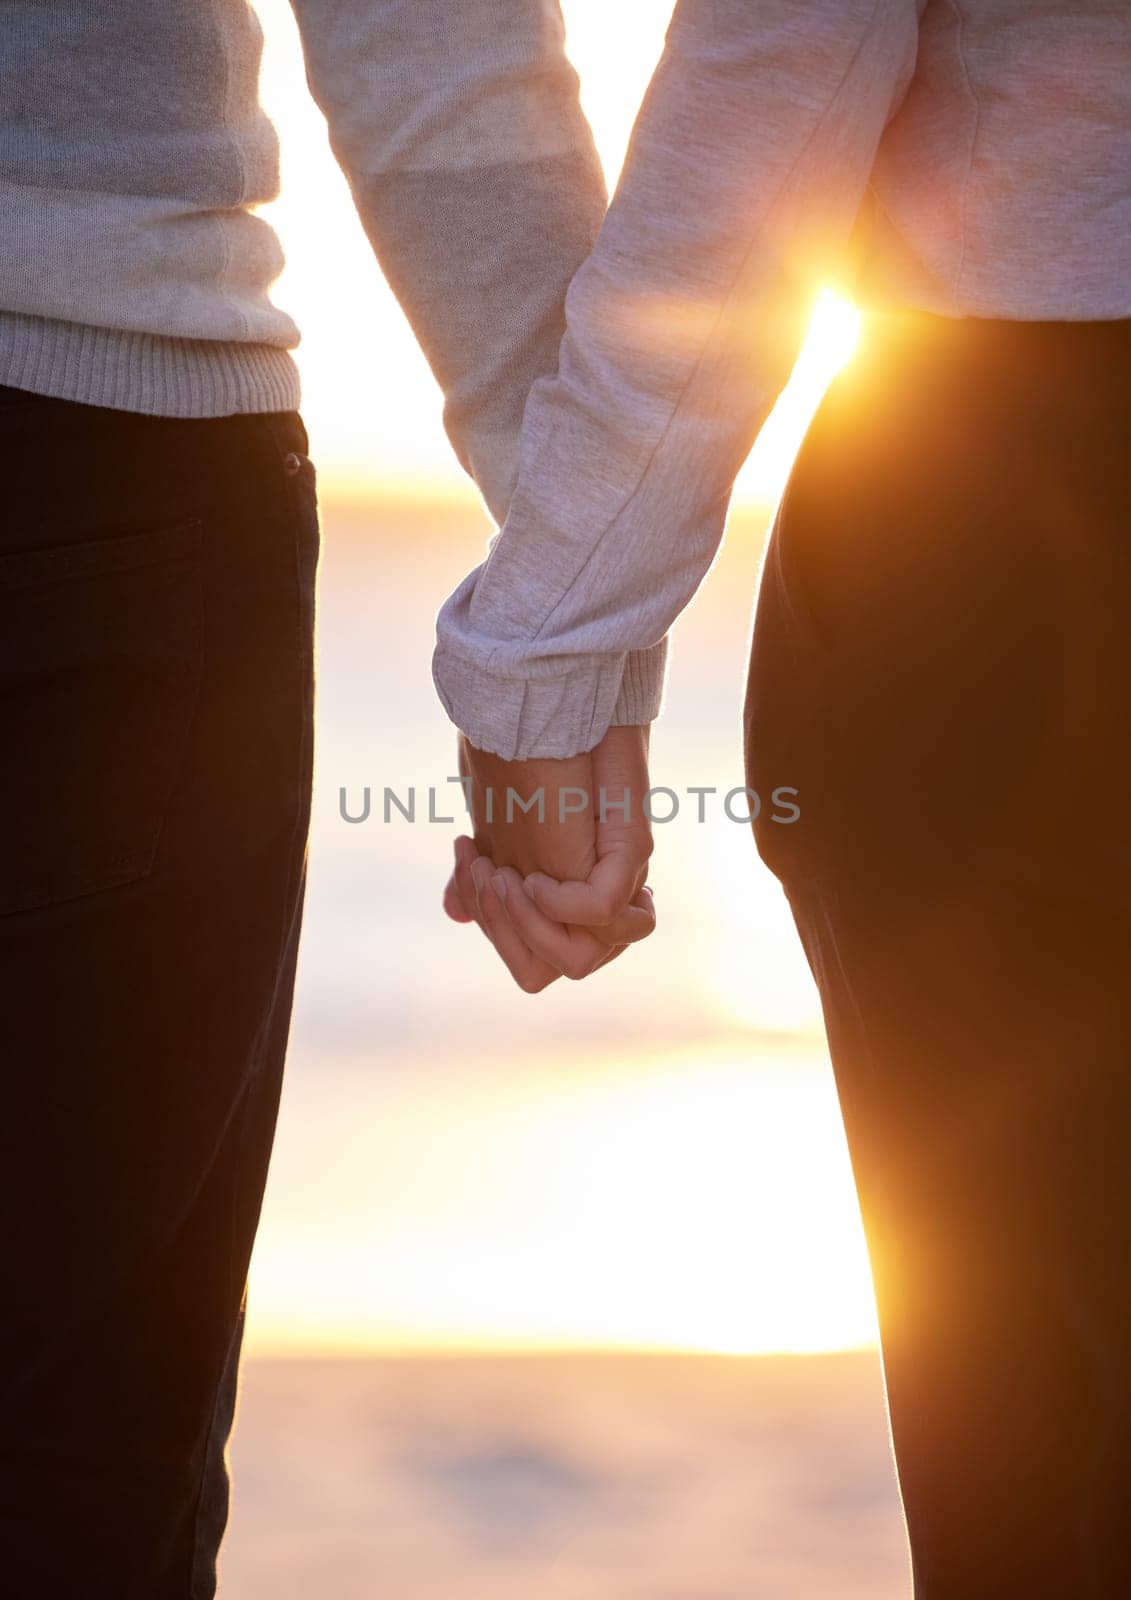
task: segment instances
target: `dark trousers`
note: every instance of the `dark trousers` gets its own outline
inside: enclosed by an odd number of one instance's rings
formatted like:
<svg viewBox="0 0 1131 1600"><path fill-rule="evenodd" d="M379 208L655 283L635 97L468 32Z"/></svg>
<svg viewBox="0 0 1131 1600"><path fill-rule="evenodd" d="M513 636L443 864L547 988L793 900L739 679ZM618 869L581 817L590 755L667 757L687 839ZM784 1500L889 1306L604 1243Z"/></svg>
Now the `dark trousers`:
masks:
<svg viewBox="0 0 1131 1600"><path fill-rule="evenodd" d="M1121 1600L1131 1593L1131 643L1131 324L1016 324L875 315L855 361L833 385L801 451L768 549L757 610L747 708L748 781L761 792L796 784L801 820L758 825L759 850L785 886L820 992L875 1282L890 1421L919 1600Z"/></svg>
<svg viewBox="0 0 1131 1600"><path fill-rule="evenodd" d="M313 598L318 536L312 471L302 424L295 414L185 421L149 418L4 391L0 392L0 1223L0 1588L4 1600L197 1600L214 1594L216 1552L228 1510L223 1451L232 1416L245 1278L272 1144L299 935L311 775Z"/></svg>

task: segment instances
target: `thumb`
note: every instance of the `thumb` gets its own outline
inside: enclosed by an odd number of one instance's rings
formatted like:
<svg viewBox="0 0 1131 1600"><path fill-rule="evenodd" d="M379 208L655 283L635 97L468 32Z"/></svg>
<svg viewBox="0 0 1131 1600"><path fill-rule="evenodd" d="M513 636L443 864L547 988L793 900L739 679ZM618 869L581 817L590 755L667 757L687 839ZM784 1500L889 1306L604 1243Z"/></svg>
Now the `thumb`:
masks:
<svg viewBox="0 0 1131 1600"><path fill-rule="evenodd" d="M636 848L628 841L603 853L586 881L559 882L542 873L531 874L525 880L526 889L535 903L546 915L559 922L585 927L604 927L619 918L633 900L642 884L650 849L643 847L644 840Z"/></svg>

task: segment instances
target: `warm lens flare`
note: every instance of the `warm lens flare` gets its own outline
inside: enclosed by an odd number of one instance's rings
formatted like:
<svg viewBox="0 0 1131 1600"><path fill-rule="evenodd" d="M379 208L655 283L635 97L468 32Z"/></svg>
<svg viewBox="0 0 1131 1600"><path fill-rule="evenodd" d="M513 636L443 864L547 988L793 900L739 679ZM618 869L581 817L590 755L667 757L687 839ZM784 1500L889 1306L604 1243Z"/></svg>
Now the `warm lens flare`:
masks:
<svg viewBox="0 0 1131 1600"><path fill-rule="evenodd" d="M851 357L858 341L862 317L856 307L831 290L825 290L818 298L806 343L806 359L812 363L815 372L822 374L826 383L844 366Z"/></svg>
<svg viewBox="0 0 1131 1600"><path fill-rule="evenodd" d="M862 316L856 307L834 291L825 288L818 297L804 344L789 380L738 478L735 497L774 505L780 497L802 438L830 382L851 358L859 338Z"/></svg>

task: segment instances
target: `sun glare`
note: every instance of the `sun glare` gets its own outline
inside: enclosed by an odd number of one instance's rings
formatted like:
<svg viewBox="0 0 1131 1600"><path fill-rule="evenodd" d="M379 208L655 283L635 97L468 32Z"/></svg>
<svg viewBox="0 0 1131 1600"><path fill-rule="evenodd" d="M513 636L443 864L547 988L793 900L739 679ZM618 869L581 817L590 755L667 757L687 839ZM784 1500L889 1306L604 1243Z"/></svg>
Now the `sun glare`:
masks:
<svg viewBox="0 0 1131 1600"><path fill-rule="evenodd" d="M360 1090L354 1110L355 1144L335 1125L332 1150L323 1148L318 1104L302 1107L303 1145L291 1147L310 1172L286 1174L289 1184L318 1184L319 1209L274 1226L259 1246L253 1274L256 1345L261 1348L677 1348L735 1353L835 1349L873 1342L875 1326L866 1254L831 1072L821 1057L786 1051L777 1059L663 1058L584 1071L560 1062L536 1081L495 1087L465 1075L422 1100Z"/></svg>
<svg viewBox="0 0 1131 1600"><path fill-rule="evenodd" d="M763 428L736 482L736 498L774 504L779 499L803 436L830 382L851 358L858 342L862 316L853 304L827 288L818 296L803 347L787 384Z"/></svg>

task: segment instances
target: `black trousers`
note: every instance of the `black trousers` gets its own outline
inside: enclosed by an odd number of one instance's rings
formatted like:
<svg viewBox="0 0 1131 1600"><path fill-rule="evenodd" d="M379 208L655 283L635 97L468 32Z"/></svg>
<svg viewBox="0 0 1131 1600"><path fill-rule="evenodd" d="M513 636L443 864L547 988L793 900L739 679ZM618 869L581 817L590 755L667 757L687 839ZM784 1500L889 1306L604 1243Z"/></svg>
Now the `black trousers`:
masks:
<svg viewBox="0 0 1131 1600"><path fill-rule="evenodd" d="M232 1417L245 1279L274 1129L299 935L311 777L313 599L318 537L313 478L302 424L295 414L185 421L150 418L49 400L0 389L0 1226L0 1596L14 1600L203 1600L215 1591L215 1556L228 1509L223 1449Z"/></svg>
<svg viewBox="0 0 1131 1600"><path fill-rule="evenodd" d="M798 786L801 820L758 825L758 848L785 886L819 988L874 1276L890 1421L919 1600L1120 1600L1131 1593L1131 653L1131 324L1014 324L876 315L866 326L860 355L831 388L800 454L768 548L757 609L746 714L751 787Z"/></svg>

